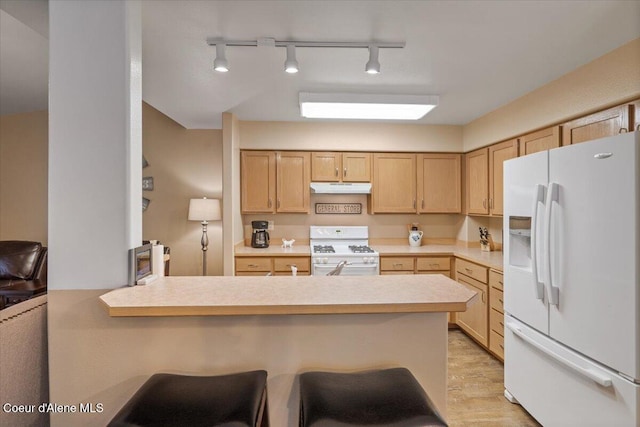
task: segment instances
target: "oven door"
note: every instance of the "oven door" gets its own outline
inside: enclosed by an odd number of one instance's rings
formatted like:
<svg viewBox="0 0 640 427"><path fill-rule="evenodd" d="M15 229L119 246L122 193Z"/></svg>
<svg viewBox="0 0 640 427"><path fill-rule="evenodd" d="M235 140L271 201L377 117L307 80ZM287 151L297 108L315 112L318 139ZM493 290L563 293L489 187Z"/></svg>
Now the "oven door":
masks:
<svg viewBox="0 0 640 427"><path fill-rule="evenodd" d="M379 264L376 262L367 264L361 263L353 264L349 263L344 266L340 275L347 276L358 276L379 275ZM326 264L312 264L312 275L325 275L337 267L337 262L331 262Z"/></svg>

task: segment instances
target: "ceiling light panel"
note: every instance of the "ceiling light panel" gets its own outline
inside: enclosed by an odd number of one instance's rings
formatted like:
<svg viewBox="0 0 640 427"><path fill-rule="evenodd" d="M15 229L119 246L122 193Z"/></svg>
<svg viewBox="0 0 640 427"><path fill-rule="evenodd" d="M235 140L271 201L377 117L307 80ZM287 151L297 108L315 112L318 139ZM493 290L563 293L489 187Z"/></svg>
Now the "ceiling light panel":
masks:
<svg viewBox="0 0 640 427"><path fill-rule="evenodd" d="M438 105L438 97L431 95L385 95L363 94L332 94L310 93L300 93L299 98L301 115L306 118L335 119L389 120L418 120Z"/></svg>

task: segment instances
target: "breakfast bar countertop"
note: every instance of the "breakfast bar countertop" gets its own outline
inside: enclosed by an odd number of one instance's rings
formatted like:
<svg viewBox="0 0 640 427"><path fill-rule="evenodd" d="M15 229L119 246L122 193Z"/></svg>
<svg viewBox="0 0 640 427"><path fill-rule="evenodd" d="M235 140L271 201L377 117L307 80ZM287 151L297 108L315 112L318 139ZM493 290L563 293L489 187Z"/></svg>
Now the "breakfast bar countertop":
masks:
<svg viewBox="0 0 640 427"><path fill-rule="evenodd" d="M100 296L111 317L260 315L328 314L415 313L466 311L468 303L477 294L443 275L383 275L378 276L299 276L245 277L231 276L181 277L173 276L160 278L150 284L116 289Z"/></svg>

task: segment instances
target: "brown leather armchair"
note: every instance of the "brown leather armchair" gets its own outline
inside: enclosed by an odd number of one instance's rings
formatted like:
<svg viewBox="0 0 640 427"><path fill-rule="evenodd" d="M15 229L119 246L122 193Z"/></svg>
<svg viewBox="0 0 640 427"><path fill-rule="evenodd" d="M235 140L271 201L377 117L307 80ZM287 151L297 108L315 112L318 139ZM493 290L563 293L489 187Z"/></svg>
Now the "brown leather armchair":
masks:
<svg viewBox="0 0 640 427"><path fill-rule="evenodd" d="M0 309L44 293L47 289L47 248L42 246L41 242L23 241L0 241Z"/></svg>

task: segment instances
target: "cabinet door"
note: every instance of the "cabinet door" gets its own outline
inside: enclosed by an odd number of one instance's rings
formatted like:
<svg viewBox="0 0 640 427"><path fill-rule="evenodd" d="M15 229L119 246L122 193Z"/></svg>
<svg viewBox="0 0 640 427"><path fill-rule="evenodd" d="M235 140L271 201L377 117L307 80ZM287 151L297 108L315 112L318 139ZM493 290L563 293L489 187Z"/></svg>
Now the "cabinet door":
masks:
<svg viewBox="0 0 640 427"><path fill-rule="evenodd" d="M489 206L491 215L503 215L503 162L513 158L518 157L518 142L516 138L505 142L493 145L489 147L489 177L490 185Z"/></svg>
<svg viewBox="0 0 640 427"><path fill-rule="evenodd" d="M630 129L632 129L636 131L640 131L640 100L634 102L631 104L633 111L634 109L634 113L633 117L634 117L633 123L631 123Z"/></svg>
<svg viewBox="0 0 640 427"><path fill-rule="evenodd" d="M560 126L555 126L550 128L545 129L525 135L519 138L520 146L520 156L526 155L559 147L560 145Z"/></svg>
<svg viewBox="0 0 640 427"><path fill-rule="evenodd" d="M488 199L488 176L489 172L488 167L488 149L485 148L465 154L466 196L467 214L489 214Z"/></svg>
<svg viewBox="0 0 640 427"><path fill-rule="evenodd" d="M311 175L310 166L310 152L280 152L277 156L277 202L276 211L287 213L309 213L310 201L310 179Z"/></svg>
<svg viewBox="0 0 640 427"><path fill-rule="evenodd" d="M629 111L631 108L629 104L618 106L570 121L562 125L562 144L567 145L574 144L618 134L629 130Z"/></svg>
<svg viewBox="0 0 640 427"><path fill-rule="evenodd" d="M417 157L417 181L418 213L457 213L461 212L461 156L458 154L419 154Z"/></svg>
<svg viewBox="0 0 640 427"><path fill-rule="evenodd" d="M274 152L254 151L241 151L241 209L242 213L275 213L276 175L276 156Z"/></svg>
<svg viewBox="0 0 640 427"><path fill-rule="evenodd" d="M416 156L412 154L390 153L375 153L373 156L373 177L371 203L372 203L372 213L416 213Z"/></svg>
<svg viewBox="0 0 640 427"><path fill-rule="evenodd" d="M371 182L371 153L342 153L342 180L345 182Z"/></svg>
<svg viewBox="0 0 640 427"><path fill-rule="evenodd" d="M488 347L488 318L487 285L469 277L458 274L457 281L470 290L477 292L478 295L465 312L460 312L456 313L456 321L459 326L482 345Z"/></svg>
<svg viewBox="0 0 640 427"><path fill-rule="evenodd" d="M341 153L331 152L313 152L311 155L311 169L312 175L311 180L318 182L335 182L340 181L342 173L342 157Z"/></svg>

